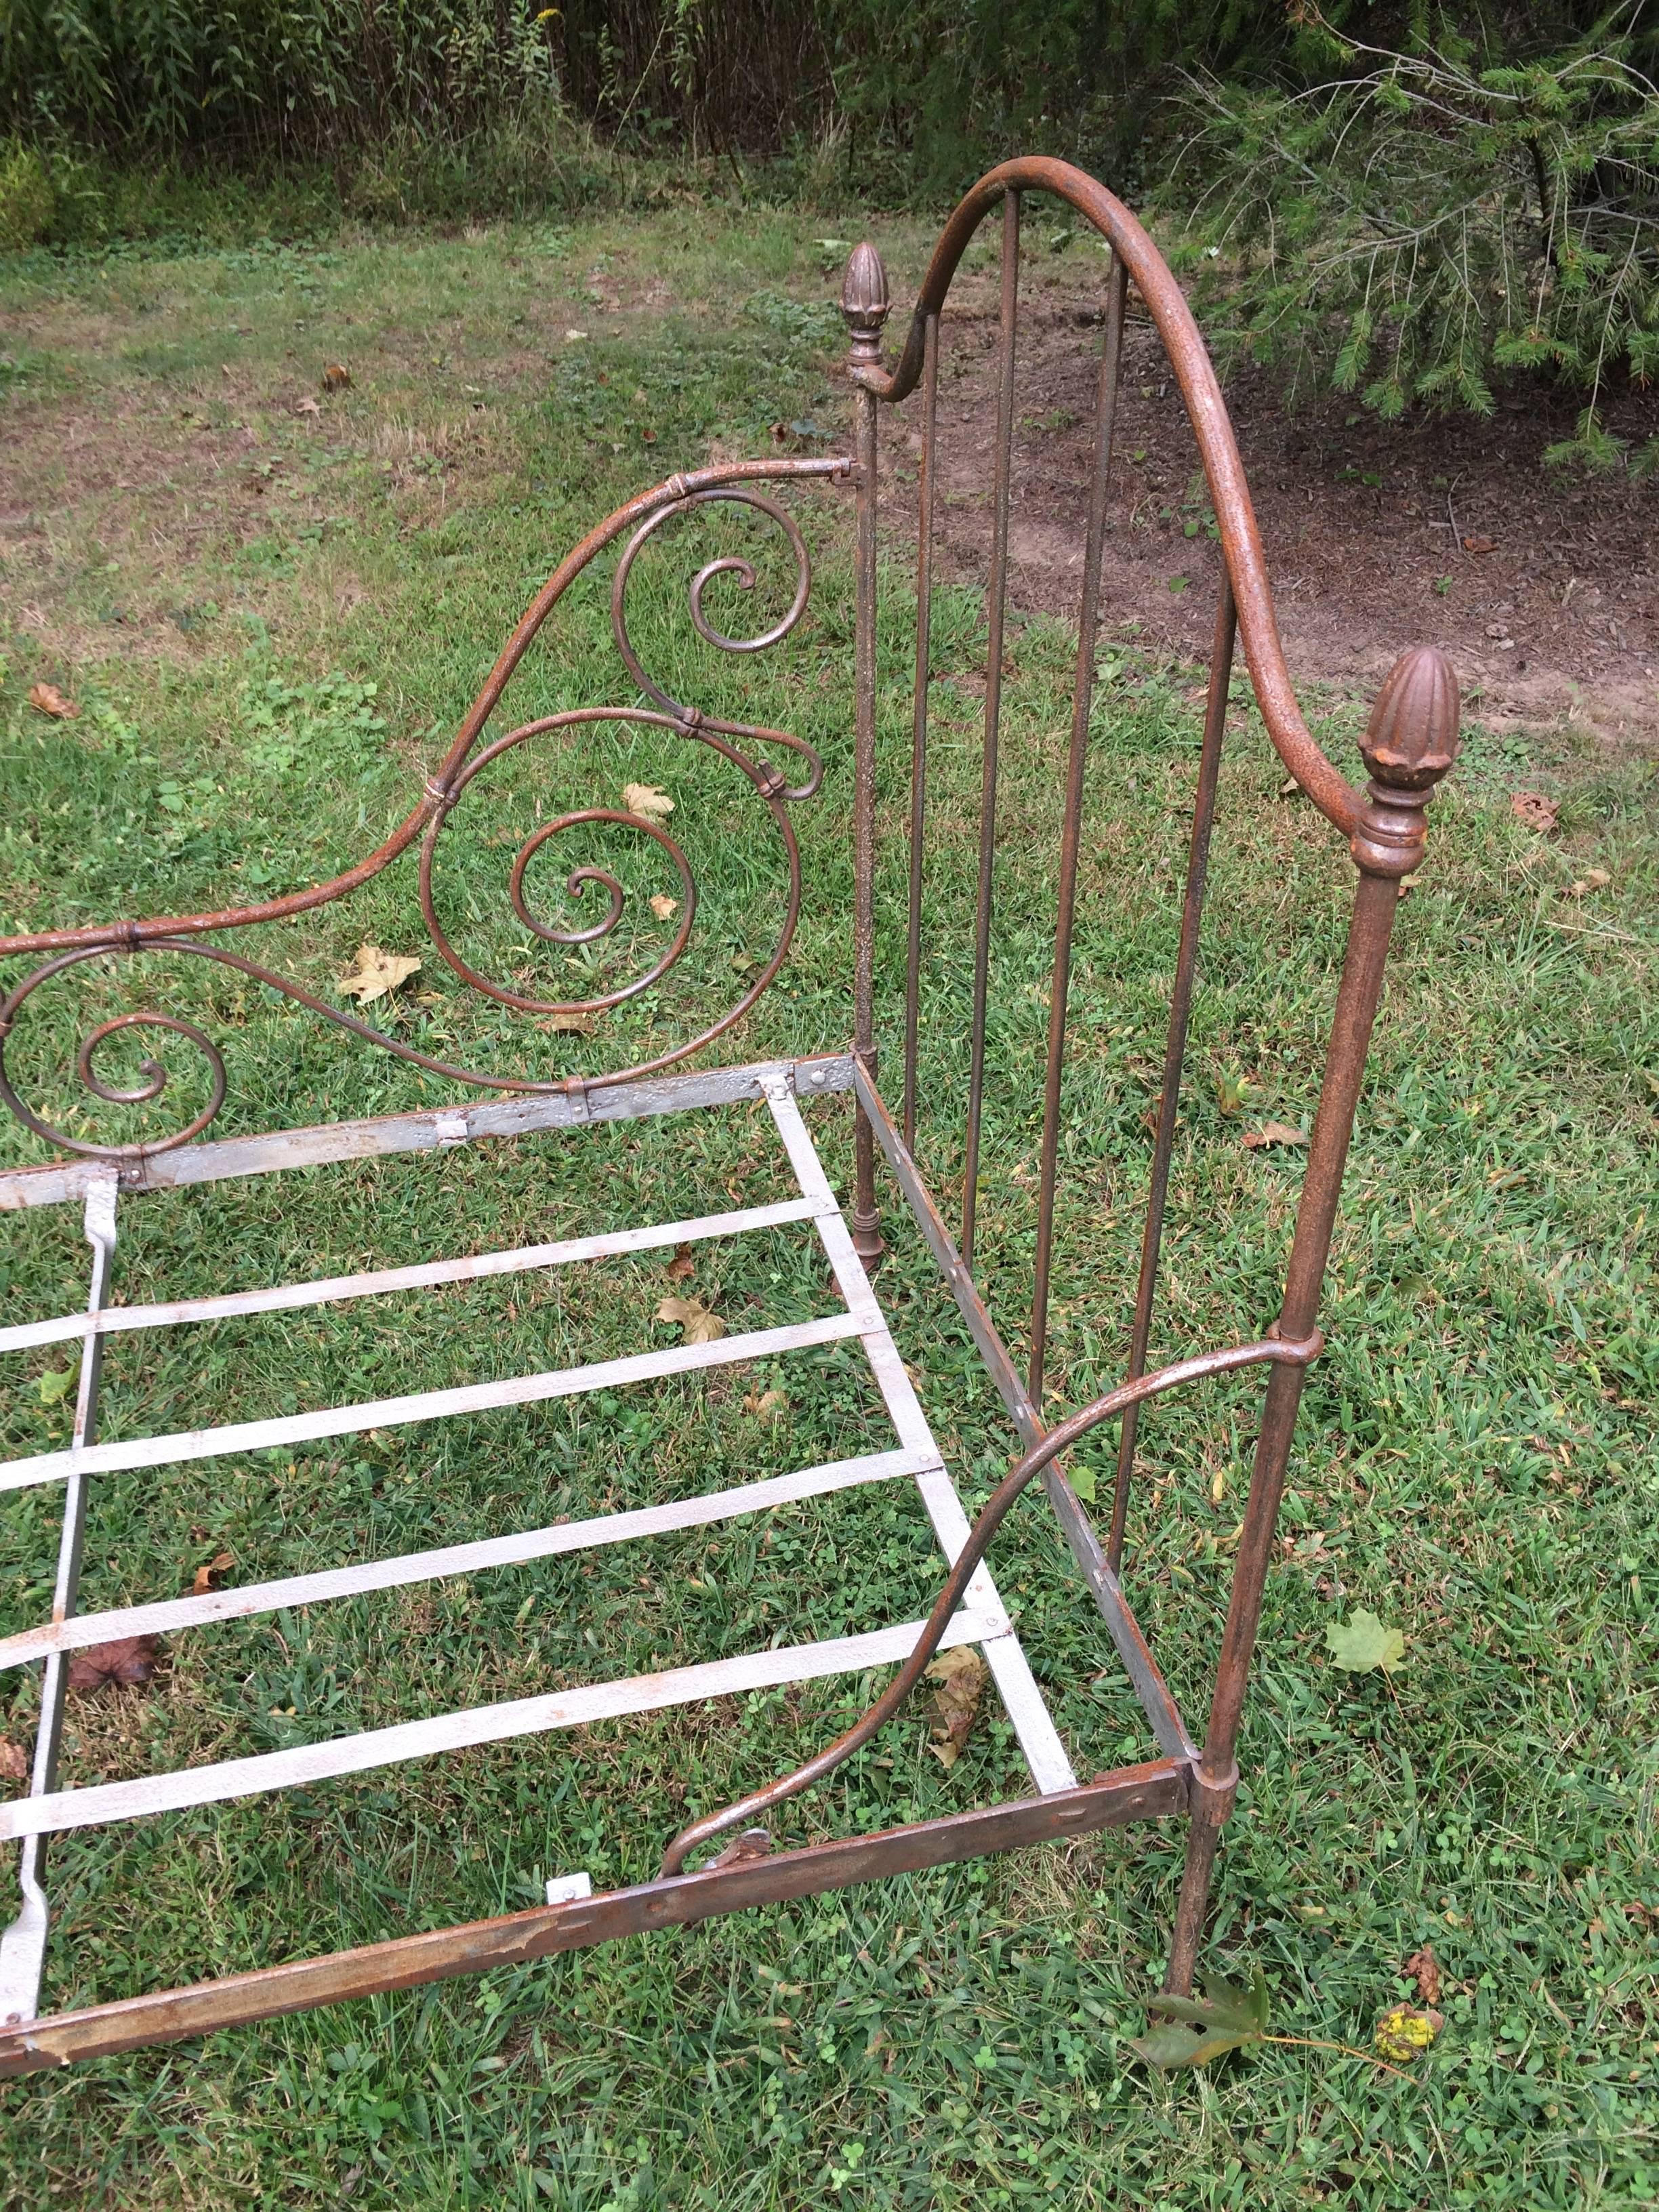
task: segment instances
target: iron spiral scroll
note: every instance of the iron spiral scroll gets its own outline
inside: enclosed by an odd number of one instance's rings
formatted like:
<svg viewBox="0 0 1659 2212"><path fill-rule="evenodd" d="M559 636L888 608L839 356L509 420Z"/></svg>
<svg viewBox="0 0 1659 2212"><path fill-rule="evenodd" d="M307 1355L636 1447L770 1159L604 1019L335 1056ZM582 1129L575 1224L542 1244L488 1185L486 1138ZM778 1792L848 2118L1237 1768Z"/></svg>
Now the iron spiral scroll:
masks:
<svg viewBox="0 0 1659 2212"><path fill-rule="evenodd" d="M75 1076L88 1098L122 1107L163 1099L174 1077L158 1053L141 1060L137 1081L121 1088L100 1073L100 1055L115 1036L139 1030L183 1042L207 1073L207 1103L171 1132L126 1144L94 1143L56 1126L20 1095L6 1058L21 1018L42 985L88 963L149 953L209 962L266 986L336 1027L437 1078L479 1089L543 1094L608 1086L654 1073L692 1057L742 1020L770 986L787 957L799 915L801 860L789 809L819 791L823 763L806 740L782 730L722 720L675 698L645 670L628 627L627 592L639 553L672 520L714 505L744 508L780 532L795 566L793 592L783 615L750 637L729 635L709 618L704 592L719 578L752 592L757 572L748 559L732 554L705 562L686 587L690 619L700 637L721 652L751 655L779 644L793 631L808 604L813 576L806 545L794 517L754 483L793 478L846 479L851 464L834 459L743 464L674 477L613 514L568 554L526 611L416 805L375 852L331 880L262 904L179 917L150 917L0 939L0 958L46 955L0 1000L0 1100L21 1125L64 1153L129 1163L187 1144L210 1127L228 1095L225 1055L201 1023L149 1007L119 1013L87 1030L75 1052ZM550 848L574 855L573 836L599 828L631 832L656 848L673 870L678 919L668 945L641 973L586 999L542 996L481 972L458 952L441 918L434 878L443 830L484 770L519 747L547 735L602 725L655 727L716 754L743 776L781 842L786 878L785 908L773 948L733 1002L690 1038L643 1061L594 1075L555 1079L461 1066L406 1042L218 939L217 933L285 919L336 902L361 887L418 842L418 896L427 933L440 957L468 988L525 1015L580 1019L642 996L677 967L691 940L699 902L696 882L684 848L661 823L626 805L577 806L538 826L521 842L507 872L506 898L515 918L539 943L566 947L596 945L612 936L628 908L628 894L617 873L596 861L574 860L563 878L566 896L591 917L562 926L536 912L525 879L532 861ZM602 550L626 534L610 594L612 636L623 666L649 704L586 707L538 717L482 745L479 740L513 672L568 587ZM779 750L790 757L793 781L766 756ZM604 912L592 913L593 893L605 898Z"/></svg>

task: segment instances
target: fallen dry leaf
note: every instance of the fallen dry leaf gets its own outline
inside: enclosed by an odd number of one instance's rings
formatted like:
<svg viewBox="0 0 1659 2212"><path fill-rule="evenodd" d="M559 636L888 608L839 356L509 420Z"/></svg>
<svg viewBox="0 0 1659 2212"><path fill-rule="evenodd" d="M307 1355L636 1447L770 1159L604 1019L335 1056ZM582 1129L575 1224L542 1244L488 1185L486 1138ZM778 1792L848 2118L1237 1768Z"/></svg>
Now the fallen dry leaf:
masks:
<svg viewBox="0 0 1659 2212"><path fill-rule="evenodd" d="M736 1202L740 1202L744 1195L743 1187L758 1170L759 1163L753 1158L746 1156L735 1164L726 1184L726 1194Z"/></svg>
<svg viewBox="0 0 1659 2212"><path fill-rule="evenodd" d="M1431 2007L1438 2002L1442 1988L1442 1971L1431 1947L1426 1944L1403 1960L1401 1973L1414 1981L1419 2002Z"/></svg>
<svg viewBox="0 0 1659 2212"><path fill-rule="evenodd" d="M422 965L418 957L392 954L367 941L360 946L352 968L337 979L337 988L344 994L357 996L360 1006L365 1006L395 989Z"/></svg>
<svg viewBox="0 0 1659 2212"><path fill-rule="evenodd" d="M1278 788L1278 797L1283 800L1301 795L1302 786L1295 775L1288 775L1280 783Z"/></svg>
<svg viewBox="0 0 1659 2212"><path fill-rule="evenodd" d="M567 342L584 342L589 336L587 331L574 328L565 329L563 335Z"/></svg>
<svg viewBox="0 0 1659 2212"><path fill-rule="evenodd" d="M789 1401L782 1390L774 1388L760 1393L749 1393L743 1400L743 1408L745 1413L760 1419L769 1419L779 1418L787 1410Z"/></svg>
<svg viewBox="0 0 1659 2212"><path fill-rule="evenodd" d="M926 1679L939 1684L933 1706L933 1740L927 1747L947 1771L955 1765L977 1715L988 1677L988 1668L973 1647L963 1644L939 1655L925 1669Z"/></svg>
<svg viewBox="0 0 1659 2212"><path fill-rule="evenodd" d="M757 1826L744 1830L710 1863L710 1870L766 1857L771 1851L771 1840L769 1830Z"/></svg>
<svg viewBox="0 0 1659 2212"><path fill-rule="evenodd" d="M674 811L675 803L665 791L649 785L629 783L623 790L623 805L626 810L652 822L663 822Z"/></svg>
<svg viewBox="0 0 1659 2212"><path fill-rule="evenodd" d="M321 404L313 397L307 395L298 400L295 410L297 413L307 415L316 415L321 412Z"/></svg>
<svg viewBox="0 0 1659 2212"><path fill-rule="evenodd" d="M1574 898L1581 898L1589 892L1606 889L1612 880L1610 872L1603 869L1590 869L1583 878L1574 880L1567 888L1564 895Z"/></svg>
<svg viewBox="0 0 1659 2212"><path fill-rule="evenodd" d="M40 682L32 686L27 695L27 702L43 714L59 719L73 719L78 717L80 711L77 703L49 684Z"/></svg>
<svg viewBox="0 0 1659 2212"><path fill-rule="evenodd" d="M28 1778L28 1760L22 1748L8 1739L0 1738L0 1779L24 1782Z"/></svg>
<svg viewBox="0 0 1659 2212"><path fill-rule="evenodd" d="M679 901L665 894L659 893L651 896L648 902L651 911L659 920L669 920L678 912Z"/></svg>
<svg viewBox="0 0 1659 2212"><path fill-rule="evenodd" d="M1463 537L1462 542L1463 549L1468 552L1479 555L1488 554L1497 550L1496 541L1488 536L1476 534Z"/></svg>
<svg viewBox="0 0 1659 2212"><path fill-rule="evenodd" d="M221 1551L210 1561L197 1567L192 1583L191 1595L207 1595L213 1588L215 1577L222 1574L234 1564L233 1556L228 1551Z"/></svg>
<svg viewBox="0 0 1659 2212"><path fill-rule="evenodd" d="M321 381L323 389L332 392L349 387L352 382L350 373L344 365L337 362L327 365L323 371Z"/></svg>
<svg viewBox="0 0 1659 2212"><path fill-rule="evenodd" d="M593 1012L574 1009L568 1009L556 1012L538 1020L538 1026L549 1032L587 1035L593 1034L597 1024Z"/></svg>
<svg viewBox="0 0 1659 2212"><path fill-rule="evenodd" d="M70 1691L93 1692L112 1684L140 1684L152 1677L161 1649L160 1639L151 1635L118 1639L77 1651L71 1662L67 1686Z"/></svg>
<svg viewBox="0 0 1659 2212"><path fill-rule="evenodd" d="M1306 1133L1297 1127L1279 1121L1269 1121L1259 1129L1244 1133L1242 1141L1246 1147L1253 1150L1274 1146L1305 1146L1309 1140Z"/></svg>
<svg viewBox="0 0 1659 2212"><path fill-rule="evenodd" d="M1516 817L1541 834L1547 834L1557 827L1559 807L1559 799L1534 791L1522 790L1512 794L1511 809Z"/></svg>
<svg viewBox="0 0 1659 2212"><path fill-rule="evenodd" d="M673 1257L667 1265L665 1272L672 1281L684 1281L695 1273L695 1261L690 1244L682 1243L677 1248Z"/></svg>
<svg viewBox="0 0 1659 2212"><path fill-rule="evenodd" d="M663 1298L657 1310L656 1316L659 1321L681 1325L684 1331L684 1341L689 1344L709 1343L724 1337L727 1334L726 1323L697 1300L672 1296Z"/></svg>

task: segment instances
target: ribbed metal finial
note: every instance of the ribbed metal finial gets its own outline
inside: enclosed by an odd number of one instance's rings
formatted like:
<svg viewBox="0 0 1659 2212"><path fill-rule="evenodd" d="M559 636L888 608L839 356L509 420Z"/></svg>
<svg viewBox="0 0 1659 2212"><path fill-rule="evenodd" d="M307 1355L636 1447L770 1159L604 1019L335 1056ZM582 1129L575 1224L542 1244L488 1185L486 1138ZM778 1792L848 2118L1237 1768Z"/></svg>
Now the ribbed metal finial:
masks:
<svg viewBox="0 0 1659 2212"><path fill-rule="evenodd" d="M1439 647L1424 646L1410 650L1395 663L1377 695L1360 750L1375 782L1395 792L1425 792L1449 772L1458 754L1460 702L1457 681L1450 660Z"/></svg>
<svg viewBox="0 0 1659 2212"><path fill-rule="evenodd" d="M840 306L850 331L852 361L854 365L878 361L881 333L890 311L890 301L885 270L880 257L874 246L866 240L855 246L846 266Z"/></svg>

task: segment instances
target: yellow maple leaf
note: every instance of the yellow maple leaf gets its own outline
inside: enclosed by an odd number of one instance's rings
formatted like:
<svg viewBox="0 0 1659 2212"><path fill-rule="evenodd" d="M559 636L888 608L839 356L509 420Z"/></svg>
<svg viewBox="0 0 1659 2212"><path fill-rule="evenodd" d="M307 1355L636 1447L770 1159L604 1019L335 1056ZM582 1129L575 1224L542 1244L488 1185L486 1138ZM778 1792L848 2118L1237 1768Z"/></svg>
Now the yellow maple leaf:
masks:
<svg viewBox="0 0 1659 2212"><path fill-rule="evenodd" d="M422 967L419 957L391 953L367 941L360 946L351 968L337 979L337 988L344 994L356 996L361 1006L392 992Z"/></svg>

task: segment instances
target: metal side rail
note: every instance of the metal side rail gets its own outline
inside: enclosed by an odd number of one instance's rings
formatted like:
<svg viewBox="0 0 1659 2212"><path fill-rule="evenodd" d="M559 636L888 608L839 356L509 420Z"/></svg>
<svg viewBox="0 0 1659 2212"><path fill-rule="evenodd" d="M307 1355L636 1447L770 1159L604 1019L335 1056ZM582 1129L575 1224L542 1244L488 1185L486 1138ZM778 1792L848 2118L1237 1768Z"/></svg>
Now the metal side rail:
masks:
<svg viewBox="0 0 1659 2212"><path fill-rule="evenodd" d="M1048 1433L903 1140L876 1087L861 1066L854 1065L854 1089L896 1181L938 1265L1026 1450L1034 1449ZM1085 1509L1060 1465L1051 1464L1043 1473L1044 1489L1079 1571L1087 1583L1158 1747L1167 1756L1192 1761L1199 1753Z"/></svg>
<svg viewBox="0 0 1659 2212"><path fill-rule="evenodd" d="M1114 1771L1072 1790L762 1857L743 1857L701 1871L453 1927L407 1934L380 1943L0 2028L0 2076L67 2064L362 1996L536 1960L659 1928L675 1926L896 1875L1187 1811L1188 1772L1180 1762L1165 1759Z"/></svg>

